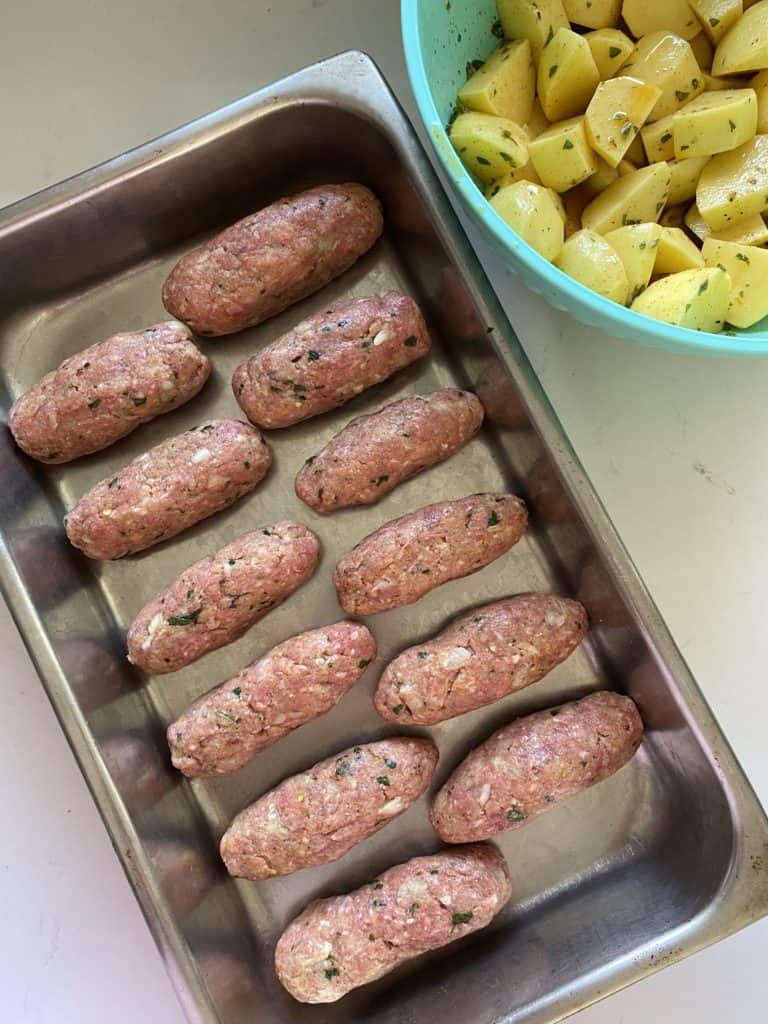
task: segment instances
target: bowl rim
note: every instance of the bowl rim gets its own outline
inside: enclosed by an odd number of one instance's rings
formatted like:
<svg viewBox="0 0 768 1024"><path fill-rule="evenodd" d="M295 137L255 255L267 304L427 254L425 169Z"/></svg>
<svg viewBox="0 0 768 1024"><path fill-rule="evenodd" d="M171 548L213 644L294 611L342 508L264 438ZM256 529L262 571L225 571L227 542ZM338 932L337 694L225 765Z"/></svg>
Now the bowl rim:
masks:
<svg viewBox="0 0 768 1024"><path fill-rule="evenodd" d="M521 263L529 273L541 279L548 289L561 292L565 303L582 307L590 321L573 318L603 331L608 337L634 341L647 346L689 353L720 355L763 355L768 353L768 334L714 333L703 332L664 323L613 302L573 279L543 257L517 234L495 211L459 160L448 162L441 151L441 146L452 148L445 126L436 107L422 57L424 46L418 17L422 0L401 0L401 30L406 66L419 113L430 141L443 169L485 233L511 260Z"/></svg>

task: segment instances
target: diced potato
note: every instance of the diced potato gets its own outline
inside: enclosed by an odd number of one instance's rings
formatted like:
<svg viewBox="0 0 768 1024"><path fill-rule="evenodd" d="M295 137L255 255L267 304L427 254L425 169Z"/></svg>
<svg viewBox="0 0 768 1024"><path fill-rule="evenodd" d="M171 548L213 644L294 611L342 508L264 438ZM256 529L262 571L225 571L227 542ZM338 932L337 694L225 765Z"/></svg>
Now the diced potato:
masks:
<svg viewBox="0 0 768 1024"><path fill-rule="evenodd" d="M584 229L572 235L564 244L559 256L555 262L562 271L599 294L618 303L623 305L627 302L629 286L623 263L617 253L606 239L593 230Z"/></svg>
<svg viewBox="0 0 768 1024"><path fill-rule="evenodd" d="M697 17L704 31L713 44L717 45L723 37L741 17L743 12L742 0L687 0L690 6Z"/></svg>
<svg viewBox="0 0 768 1024"><path fill-rule="evenodd" d="M503 177L511 171L528 163L528 138L524 129L511 120L477 112L459 114L449 129L449 137L463 163L472 174L482 182L489 182Z"/></svg>
<svg viewBox="0 0 768 1024"><path fill-rule="evenodd" d="M730 276L718 267L678 272L662 278L653 283L633 301L631 308L635 311L673 325L714 333L722 330L728 308L731 283Z"/></svg>
<svg viewBox="0 0 768 1024"><path fill-rule="evenodd" d="M530 143L529 150L531 161L542 183L558 192L564 192L578 185L594 174L598 167L598 158L588 145L582 117L577 117L557 123Z"/></svg>
<svg viewBox="0 0 768 1024"><path fill-rule="evenodd" d="M704 88L703 76L688 42L667 31L655 31L640 39L630 61L623 69L623 73L660 89L661 93L647 119L654 121L673 113L690 100L702 92Z"/></svg>
<svg viewBox="0 0 768 1024"><path fill-rule="evenodd" d="M665 227L661 229L654 270L654 274L669 274L704 267L704 259L700 251L681 228Z"/></svg>
<svg viewBox="0 0 768 1024"><path fill-rule="evenodd" d="M707 156L736 149L755 135L757 120L757 96L752 88L719 91L697 97L673 116L673 133L675 156L679 159L698 156Z"/></svg>
<svg viewBox="0 0 768 1024"><path fill-rule="evenodd" d="M747 143L732 151L714 156L703 169L697 188L697 205L704 219L716 233L733 225L743 218L762 211L768 200L768 135L757 135Z"/></svg>
<svg viewBox="0 0 768 1024"><path fill-rule="evenodd" d="M656 31L665 30L687 40L695 37L700 32L700 26L686 0L623 0L622 15L633 36L637 38Z"/></svg>
<svg viewBox="0 0 768 1024"><path fill-rule="evenodd" d="M768 251L707 238L703 248L703 257L707 266L720 268L726 271L732 279L730 299L726 315L728 322L739 328L747 328L764 319L768 314Z"/></svg>
<svg viewBox="0 0 768 1024"><path fill-rule="evenodd" d="M540 180L530 160L524 167L516 169L502 178L492 181L484 186L484 196L489 200L495 196L501 189L518 181L529 181L535 184L541 184Z"/></svg>
<svg viewBox="0 0 768 1024"><path fill-rule="evenodd" d="M600 76L601 81L613 77L630 58L634 50L634 44L625 33L617 29L606 28L590 32L584 36L589 46Z"/></svg>
<svg viewBox="0 0 768 1024"><path fill-rule="evenodd" d="M717 46L713 60L712 73L716 76L763 70L768 68L768 0L761 0L746 11Z"/></svg>
<svg viewBox="0 0 768 1024"><path fill-rule="evenodd" d="M605 237L622 260L628 281L628 301L630 302L647 287L653 272L656 259L656 252L662 230L655 222L619 228L608 233Z"/></svg>
<svg viewBox="0 0 768 1024"><path fill-rule="evenodd" d="M565 236L566 240L581 229L581 216L584 209L591 200L592 196L586 191L583 185L572 189L560 196L565 214Z"/></svg>
<svg viewBox="0 0 768 1024"><path fill-rule="evenodd" d="M559 29L542 52L539 62L537 80L537 94L545 115L552 122L562 120L584 112L599 81L599 74L586 39L569 29Z"/></svg>
<svg viewBox="0 0 768 1024"><path fill-rule="evenodd" d="M555 194L548 189L528 182L519 181L502 189L490 200L490 204L503 220L546 259L554 261L562 249L564 238L564 223Z"/></svg>
<svg viewBox="0 0 768 1024"><path fill-rule="evenodd" d="M750 87L755 90L758 105L757 132L763 134L768 132L768 71L762 71L749 82Z"/></svg>
<svg viewBox="0 0 768 1024"><path fill-rule="evenodd" d="M617 179L619 175L617 168L612 167L601 158L597 157L598 168L593 175L584 183L582 187L585 191L590 193L593 198L602 192Z"/></svg>
<svg viewBox="0 0 768 1024"><path fill-rule="evenodd" d="M582 217L583 226L604 234L619 227L647 222L657 222L667 200L671 176L667 162L657 162L620 178L594 199L584 211Z"/></svg>
<svg viewBox="0 0 768 1024"><path fill-rule="evenodd" d="M550 127L550 121L546 118L537 97L534 101L531 114L525 126L529 139L535 138Z"/></svg>
<svg viewBox="0 0 768 1024"><path fill-rule="evenodd" d="M601 29L616 26L619 20L621 9L621 0L562 0L568 21L590 29Z"/></svg>
<svg viewBox="0 0 768 1024"><path fill-rule="evenodd" d="M702 171L710 157L703 156L680 160L672 160L668 161L671 174L671 181L667 204L674 205L689 201L695 197L697 184Z"/></svg>
<svg viewBox="0 0 768 1024"><path fill-rule="evenodd" d="M506 43L490 56L480 69L475 72L458 92L458 100L465 107L471 110L508 118L522 125L530 118L535 94L535 72L530 41L523 39Z"/></svg>
<svg viewBox="0 0 768 1024"><path fill-rule="evenodd" d="M630 161L637 167L646 165L648 162L641 138L638 132L635 136L625 155L625 159Z"/></svg>
<svg viewBox="0 0 768 1024"><path fill-rule="evenodd" d="M686 211L684 205L678 205L665 208L660 217L659 222L662 227L682 227L686 221L684 219Z"/></svg>
<svg viewBox="0 0 768 1024"><path fill-rule="evenodd" d="M672 122L674 113L650 124L646 124L641 130L641 137L649 163L664 160L670 160L674 158L674 141L672 129Z"/></svg>
<svg viewBox="0 0 768 1024"><path fill-rule="evenodd" d="M714 49L706 34L702 30L699 34L689 41L694 56L700 68L703 71L710 70L714 53Z"/></svg>
<svg viewBox="0 0 768 1024"><path fill-rule="evenodd" d="M705 72L703 75L705 86L705 92L712 92L733 89L743 88L746 84L743 79L735 76L714 77L710 74Z"/></svg>
<svg viewBox="0 0 768 1024"><path fill-rule="evenodd" d="M507 39L529 39L533 50L534 60L538 61L539 56L545 45L560 28L569 28L569 23L563 7L562 0L497 0L497 8L504 34Z"/></svg>
<svg viewBox="0 0 768 1024"><path fill-rule="evenodd" d="M643 125L661 94L658 88L626 75L599 83L586 110L585 125L590 146L611 166L617 166L626 152L639 129Z"/></svg>
<svg viewBox="0 0 768 1024"><path fill-rule="evenodd" d="M714 233L702 216L697 206L693 204L685 214L684 222L688 229L703 242L709 237L724 241L728 241L745 245L763 245L768 243L768 227L760 214L753 214L739 221L734 225Z"/></svg>

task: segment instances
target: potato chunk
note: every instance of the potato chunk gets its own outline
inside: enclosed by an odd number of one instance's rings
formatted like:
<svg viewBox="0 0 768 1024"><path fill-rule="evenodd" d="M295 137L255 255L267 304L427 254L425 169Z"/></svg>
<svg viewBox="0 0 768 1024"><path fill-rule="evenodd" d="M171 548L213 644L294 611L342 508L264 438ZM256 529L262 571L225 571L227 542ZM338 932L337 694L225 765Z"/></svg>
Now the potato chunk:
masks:
<svg viewBox="0 0 768 1024"><path fill-rule="evenodd" d="M598 157L589 147L582 117L575 117L554 125L530 143L529 150L532 163L542 183L558 192L564 192L578 185L596 172L598 167Z"/></svg>
<svg viewBox="0 0 768 1024"><path fill-rule="evenodd" d="M741 17L743 12L743 5L742 0L688 0L689 4L710 41L716 45Z"/></svg>
<svg viewBox="0 0 768 1024"><path fill-rule="evenodd" d="M725 322L731 287L731 279L727 272L718 267L682 271L662 278L653 283L633 301L631 308L635 311L673 325L714 333L721 331Z"/></svg>
<svg viewBox="0 0 768 1024"><path fill-rule="evenodd" d="M497 7L504 34L507 39L520 39L527 38L531 44L536 62L547 41L561 28L569 29L569 23L561 0L497 0Z"/></svg>
<svg viewBox="0 0 768 1024"><path fill-rule="evenodd" d="M459 114L449 129L449 137L463 163L472 174L482 182L489 182L502 177L516 168L524 166L528 161L528 138L524 129L511 120L477 112Z"/></svg>
<svg viewBox="0 0 768 1024"><path fill-rule="evenodd" d="M621 177L594 199L584 211L582 217L583 226L603 234L623 226L648 222L657 222L667 200L671 177L667 162L657 162Z"/></svg>
<svg viewBox="0 0 768 1024"><path fill-rule="evenodd" d="M735 150L714 156L703 169L697 188L696 197L697 205L702 216L712 229L717 232L734 225L741 219L760 212L765 208L768 197L768 135L758 135Z"/></svg>
<svg viewBox="0 0 768 1024"><path fill-rule="evenodd" d="M592 230L584 229L572 235L564 244L556 264L562 271L599 294L622 305L627 301L629 285L623 263L614 249L606 239Z"/></svg>
<svg viewBox="0 0 768 1024"><path fill-rule="evenodd" d="M670 32L686 40L694 38L700 32L700 24L688 5L687 0L623 0L622 15L632 34L637 38L659 30Z"/></svg>
<svg viewBox="0 0 768 1024"><path fill-rule="evenodd" d="M700 251L681 228L664 227L660 229L661 233L656 254L654 273L659 274L667 274L680 272L686 270L704 267L704 260Z"/></svg>
<svg viewBox="0 0 768 1024"><path fill-rule="evenodd" d="M607 28L586 33L584 37L588 44L599 73L601 81L613 77L629 60L635 47L631 39L623 32L617 29Z"/></svg>
<svg viewBox="0 0 768 1024"><path fill-rule="evenodd" d="M768 68L768 0L761 0L748 9L718 44L713 61L712 74L716 76L763 70Z"/></svg>
<svg viewBox="0 0 768 1024"><path fill-rule="evenodd" d="M688 42L669 32L656 31L640 39L630 61L625 66L623 73L660 89L661 94L647 118L655 121L677 111L682 106L704 90L703 75Z"/></svg>
<svg viewBox="0 0 768 1024"><path fill-rule="evenodd" d="M714 232L703 218L697 206L693 204L685 214L684 221L686 227L702 242L710 237L720 240L746 245L765 245L768 241L768 227L760 214L753 214L740 220L733 226Z"/></svg>
<svg viewBox="0 0 768 1024"><path fill-rule="evenodd" d="M628 301L631 302L648 284L654 269L658 244L662 229L658 224L652 222L619 228L608 233L605 237L621 259L628 279Z"/></svg>
<svg viewBox="0 0 768 1024"><path fill-rule="evenodd" d="M597 30L617 26L621 11L621 0L563 0L563 5L569 21L581 26Z"/></svg>
<svg viewBox="0 0 768 1024"><path fill-rule="evenodd" d="M708 156L736 149L755 135L757 123L757 99L755 91L750 88L726 90L700 96L690 102L674 115L672 123L675 155L678 159L699 156Z"/></svg>
<svg viewBox="0 0 768 1024"><path fill-rule="evenodd" d="M659 89L628 76L622 76L599 83L586 110L585 125L590 146L611 166L618 165L661 94Z"/></svg>
<svg viewBox="0 0 768 1024"><path fill-rule="evenodd" d="M674 139L672 129L673 114L654 122L646 125L641 129L641 137L649 163L663 160L670 160L674 158Z"/></svg>
<svg viewBox="0 0 768 1024"><path fill-rule="evenodd" d="M768 251L707 238L703 248L703 257L707 266L723 268L730 276L732 284L726 317L728 322L739 328L747 328L764 319L768 314Z"/></svg>
<svg viewBox="0 0 768 1024"><path fill-rule="evenodd" d="M545 115L551 121L559 121L584 112L600 79L598 71L585 38L568 29L559 29L542 52L539 62L537 80L537 94Z"/></svg>
<svg viewBox="0 0 768 1024"><path fill-rule="evenodd" d="M523 39L506 43L490 56L486 62L475 72L458 92L458 99L463 106L471 110L508 118L522 125L531 117L535 93L535 70L530 41Z"/></svg>
<svg viewBox="0 0 768 1024"><path fill-rule="evenodd" d="M500 190L489 202L492 207L522 238L548 260L554 261L562 249L564 238L564 219L560 212L560 206L555 195L549 189L527 182L519 181Z"/></svg>

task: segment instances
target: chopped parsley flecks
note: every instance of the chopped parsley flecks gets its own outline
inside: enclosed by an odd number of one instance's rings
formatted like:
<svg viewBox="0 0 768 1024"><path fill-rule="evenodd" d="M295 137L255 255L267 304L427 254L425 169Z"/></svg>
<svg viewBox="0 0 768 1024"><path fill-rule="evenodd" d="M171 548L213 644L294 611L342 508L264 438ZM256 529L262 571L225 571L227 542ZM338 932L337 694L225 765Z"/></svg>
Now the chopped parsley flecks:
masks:
<svg viewBox="0 0 768 1024"><path fill-rule="evenodd" d="M507 811L507 821L519 821L524 820L525 814L520 810L516 808L513 808Z"/></svg>
<svg viewBox="0 0 768 1024"><path fill-rule="evenodd" d="M168 624L172 626L184 626L196 623L203 608L202 604L200 607L190 612L179 615L169 617L167 620Z"/></svg>
<svg viewBox="0 0 768 1024"><path fill-rule="evenodd" d="M454 912L452 915L452 922L454 925L465 924L469 923L473 917L473 912L468 911L466 912Z"/></svg>

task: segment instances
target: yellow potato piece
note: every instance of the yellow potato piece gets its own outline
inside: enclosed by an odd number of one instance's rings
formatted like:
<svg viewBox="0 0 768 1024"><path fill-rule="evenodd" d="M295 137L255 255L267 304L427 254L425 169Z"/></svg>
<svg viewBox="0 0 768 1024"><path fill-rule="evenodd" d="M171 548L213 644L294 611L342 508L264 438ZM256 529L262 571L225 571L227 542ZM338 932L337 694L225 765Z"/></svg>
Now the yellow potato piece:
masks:
<svg viewBox="0 0 768 1024"><path fill-rule="evenodd" d="M524 129L511 120L481 113L470 112L459 115L449 129L449 137L463 163L472 174L482 182L491 182L528 163L528 138Z"/></svg>
<svg viewBox="0 0 768 1024"><path fill-rule="evenodd" d="M669 166L671 173L671 180L667 204L674 205L689 201L695 197L697 184L702 171L710 158L705 156L679 160L669 160Z"/></svg>
<svg viewBox="0 0 768 1024"><path fill-rule="evenodd" d="M699 34L689 41L694 56L700 68L704 71L710 70L714 53L714 49L707 36L702 30Z"/></svg>
<svg viewBox="0 0 768 1024"><path fill-rule="evenodd" d="M528 181L537 184L541 184L540 180L530 160L529 163L511 172L510 174L486 184L483 191L486 199L492 199L501 189L518 181Z"/></svg>
<svg viewBox="0 0 768 1024"><path fill-rule="evenodd" d="M688 42L669 32L656 31L640 39L630 61L624 66L623 73L660 89L660 96L647 118L654 121L673 113L690 100L702 92L704 88L704 78Z"/></svg>
<svg viewBox="0 0 768 1024"><path fill-rule="evenodd" d="M762 71L749 81L749 86L754 89L757 97L758 110L757 123L757 132L761 134L768 132L768 71Z"/></svg>
<svg viewBox="0 0 768 1024"><path fill-rule="evenodd" d="M768 0L761 0L749 8L719 43L716 49L711 72L716 76L763 70L768 68Z"/></svg>
<svg viewBox="0 0 768 1024"><path fill-rule="evenodd" d="M701 215L715 233L732 226L745 217L761 212L768 202L768 135L758 135L735 150L714 156L703 169L697 188L696 201Z"/></svg>
<svg viewBox="0 0 768 1024"><path fill-rule="evenodd" d="M564 244L556 264L562 271L599 294L622 305L627 301L629 285L623 263L617 253L606 239L594 231L583 229L572 235Z"/></svg>
<svg viewBox="0 0 768 1024"><path fill-rule="evenodd" d="M742 15L743 11L742 0L687 0L690 6L697 17L704 31L713 44L717 45L726 33L732 28Z"/></svg>
<svg viewBox="0 0 768 1024"><path fill-rule="evenodd" d="M592 198L604 191L610 185L617 180L619 173L617 168L612 167L601 158L597 156L597 170L582 186L585 191L591 194Z"/></svg>
<svg viewBox="0 0 768 1024"><path fill-rule="evenodd" d="M739 328L747 328L764 319L768 314L768 251L707 238L703 248L703 257L707 266L720 268L726 271L732 279L730 299L726 315L728 322Z"/></svg>
<svg viewBox="0 0 768 1024"><path fill-rule="evenodd" d="M568 29L559 29L543 50L539 62L537 78L537 94L545 115L551 121L559 121L584 112L599 81L599 74L587 42L584 37Z"/></svg>
<svg viewBox="0 0 768 1024"><path fill-rule="evenodd" d="M675 114L672 122L675 156L679 159L697 156L708 156L736 149L755 135L757 123L757 98L754 89L725 90L699 96Z"/></svg>
<svg viewBox="0 0 768 1024"><path fill-rule="evenodd" d="M698 21L688 5L687 0L624 0L622 7L622 15L633 36L637 38L656 31L663 30L670 32L686 40L694 38L701 30Z"/></svg>
<svg viewBox="0 0 768 1024"><path fill-rule="evenodd" d="M621 0L562 0L568 21L590 29L601 29L616 26L619 20L621 9Z"/></svg>
<svg viewBox="0 0 768 1024"><path fill-rule="evenodd" d="M641 139L649 162L654 162L662 160L670 160L674 158L674 141L672 126L674 113L650 124L646 124L641 130Z"/></svg>
<svg viewBox="0 0 768 1024"><path fill-rule="evenodd" d="M590 145L611 167L618 165L661 94L659 89L628 76L621 76L599 83L585 112L585 126Z"/></svg>
<svg viewBox="0 0 768 1024"><path fill-rule="evenodd" d="M570 27L561 0L497 0L497 7L504 34L507 39L529 39L536 62L544 47L558 29Z"/></svg>
<svg viewBox="0 0 768 1024"><path fill-rule="evenodd" d="M605 80L614 76L630 58L635 48L631 39L623 32L617 29L607 28L586 33L584 37L589 46L601 80Z"/></svg>
<svg viewBox="0 0 768 1024"><path fill-rule="evenodd" d="M500 190L489 202L492 207L513 230L524 240L548 260L554 261L562 249L564 238L564 222L555 194L544 187L531 183L519 181Z"/></svg>
<svg viewBox="0 0 768 1024"><path fill-rule="evenodd" d="M680 228L670 227L662 227L656 254L656 261L654 269L654 274L668 274L704 267L704 259L699 249Z"/></svg>
<svg viewBox="0 0 768 1024"><path fill-rule="evenodd" d="M622 260L628 281L628 301L631 301L646 288L653 272L659 240L662 230L658 224L650 223L623 227L610 232L605 237Z"/></svg>
<svg viewBox="0 0 768 1024"><path fill-rule="evenodd" d="M550 127L550 123L544 114L538 99L535 99L530 117L525 124L525 126L529 139L535 138Z"/></svg>
<svg viewBox="0 0 768 1024"><path fill-rule="evenodd" d="M653 283L633 301L631 308L635 311L673 325L714 333L722 330L728 309L731 280L729 274L718 267L681 271L662 278Z"/></svg>
<svg viewBox="0 0 768 1024"><path fill-rule="evenodd" d="M531 116L535 92L535 72L530 41L523 39L506 43L491 55L481 68L475 72L458 92L459 102L468 109L508 118L523 125Z"/></svg>
<svg viewBox="0 0 768 1024"><path fill-rule="evenodd" d="M542 183L558 192L564 192L578 185L595 173L598 167L598 158L588 145L582 117L575 117L554 125L530 143L529 150L531 161Z"/></svg>
<svg viewBox="0 0 768 1024"><path fill-rule="evenodd" d="M702 216L697 207L694 203L685 214L684 222L688 229L703 242L710 237L720 240L747 245L763 245L768 243L768 227L760 214L754 214L742 219L733 226L714 233Z"/></svg>
<svg viewBox="0 0 768 1024"><path fill-rule="evenodd" d="M582 222L585 227L604 234L619 227L647 222L657 222L667 200L671 176L667 162L657 162L619 178L592 201L582 214Z"/></svg>

